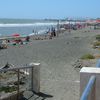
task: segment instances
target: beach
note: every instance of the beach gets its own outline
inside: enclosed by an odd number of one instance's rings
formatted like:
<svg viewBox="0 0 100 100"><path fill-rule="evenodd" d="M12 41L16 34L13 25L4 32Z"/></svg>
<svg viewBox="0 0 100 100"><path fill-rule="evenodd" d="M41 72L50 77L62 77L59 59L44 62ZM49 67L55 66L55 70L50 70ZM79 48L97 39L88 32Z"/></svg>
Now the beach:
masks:
<svg viewBox="0 0 100 100"><path fill-rule="evenodd" d="M50 95L51 95L51 97L47 97L46 100L79 100L80 94L80 72L79 74L80 69L78 69L78 70L73 67L74 62L78 60L82 55L89 53L96 54L94 53L99 53L99 51L91 47L91 43L95 40L95 35L99 34L100 32L100 30L95 30L91 29L87 28L89 29L84 29L73 31L70 32L66 31L62 34L59 34L59 36L52 39L36 40L31 39L31 40L28 44L22 45L18 45L14 46L12 45L8 45L8 48L3 50L0 50L0 66L4 66L7 62L15 65L16 66L20 66L28 64L32 62L36 62L41 64L40 69L40 92ZM28 97L32 94L29 92L25 92L24 94L26 98L30 98ZM29 99L30 100L36 100L36 98L34 96ZM43 100L40 96L37 100ZM94 66L96 65L95 63Z"/></svg>

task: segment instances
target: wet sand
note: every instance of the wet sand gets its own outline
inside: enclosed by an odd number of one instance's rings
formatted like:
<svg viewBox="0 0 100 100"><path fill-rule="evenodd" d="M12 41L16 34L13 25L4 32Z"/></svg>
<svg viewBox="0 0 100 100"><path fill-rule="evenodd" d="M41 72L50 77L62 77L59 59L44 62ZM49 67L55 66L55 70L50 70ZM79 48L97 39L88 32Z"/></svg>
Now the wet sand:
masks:
<svg viewBox="0 0 100 100"><path fill-rule="evenodd" d="M24 45L19 45L15 46L9 45L8 49L2 50L0 50L0 66L4 66L7 62L10 63L11 63L17 66L24 65L28 64L32 62L40 62L41 64L41 71L40 69L41 75L41 81L40 88L43 93L53 96L54 97L48 98L45 99L48 100L79 100L79 95L80 97L79 90L80 83L79 74L79 70L76 70L72 65L73 63L83 55L88 53L92 53L93 54L97 52L97 50L93 49L92 48L90 44L95 39L95 35L99 33L100 31L100 30L92 30L86 29L86 33L84 28L83 30L72 31L71 33L65 32L63 34L59 34L59 36L55 38L48 40L50 39L44 40L33 40L29 43ZM30 94L28 91L27 95L24 95L27 97L27 99ZM34 100L33 97L28 100ZM39 100L43 100L40 98L36 99Z"/></svg>

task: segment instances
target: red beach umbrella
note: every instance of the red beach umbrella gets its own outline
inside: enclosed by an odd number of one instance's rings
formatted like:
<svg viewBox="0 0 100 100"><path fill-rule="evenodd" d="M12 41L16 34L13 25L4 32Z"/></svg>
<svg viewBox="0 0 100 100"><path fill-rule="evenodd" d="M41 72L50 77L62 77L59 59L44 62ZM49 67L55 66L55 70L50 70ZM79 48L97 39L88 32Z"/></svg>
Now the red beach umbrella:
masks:
<svg viewBox="0 0 100 100"><path fill-rule="evenodd" d="M15 37L21 36L20 35L19 33L15 33L11 35Z"/></svg>

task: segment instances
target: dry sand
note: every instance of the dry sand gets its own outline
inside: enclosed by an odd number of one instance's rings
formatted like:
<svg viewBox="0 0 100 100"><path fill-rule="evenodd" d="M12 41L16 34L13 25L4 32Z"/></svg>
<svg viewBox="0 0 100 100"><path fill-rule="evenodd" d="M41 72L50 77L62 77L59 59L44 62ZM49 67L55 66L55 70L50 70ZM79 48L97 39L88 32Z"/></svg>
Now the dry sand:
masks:
<svg viewBox="0 0 100 100"><path fill-rule="evenodd" d="M100 31L98 30L90 30L88 33L87 29L81 29L83 30L72 31L71 33L65 32L63 34L59 34L59 36L50 40L33 40L28 44L24 45L14 46L9 45L8 49L2 50L0 50L0 66L2 66L6 64L6 62L14 64L17 66L24 65L28 64L32 62L40 62L41 64L41 71L40 69L41 75L41 92L52 96L54 96L50 98L46 98L46 100L79 100L79 95L80 97L79 90L80 83L79 74L79 70L76 70L72 65L73 63L83 55L87 53L93 53L93 54L97 52L97 50L91 48L91 43L94 39L96 34L100 33ZM33 99L33 97L32 97L28 100L44 100L44 99L40 97ZM28 95L25 95L28 99L31 94L28 92L25 93ZM86 30L87 32L84 31Z"/></svg>

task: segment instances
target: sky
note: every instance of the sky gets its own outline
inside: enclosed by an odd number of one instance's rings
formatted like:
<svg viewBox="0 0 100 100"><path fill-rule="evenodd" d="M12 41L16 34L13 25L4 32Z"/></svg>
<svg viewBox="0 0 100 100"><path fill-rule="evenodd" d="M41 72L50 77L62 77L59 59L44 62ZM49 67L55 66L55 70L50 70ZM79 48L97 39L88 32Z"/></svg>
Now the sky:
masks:
<svg viewBox="0 0 100 100"><path fill-rule="evenodd" d="M62 18L60 19L67 18L100 18L100 0L0 0L0 18L13 18L30 19L46 19L44 18L51 19L55 19Z"/></svg>

